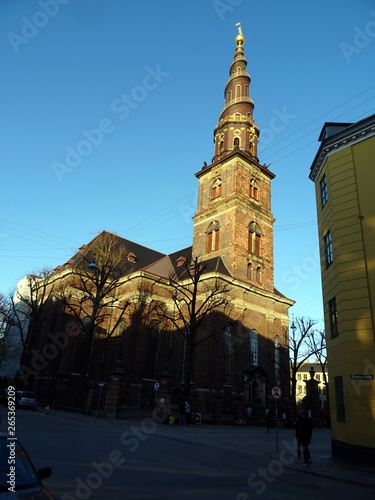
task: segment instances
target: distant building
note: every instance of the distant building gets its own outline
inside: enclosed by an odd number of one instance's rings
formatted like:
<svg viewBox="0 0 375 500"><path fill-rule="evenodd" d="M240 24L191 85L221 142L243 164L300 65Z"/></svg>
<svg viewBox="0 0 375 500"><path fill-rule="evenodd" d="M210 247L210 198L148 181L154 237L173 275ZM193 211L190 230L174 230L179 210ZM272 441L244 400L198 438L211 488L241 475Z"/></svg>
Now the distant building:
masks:
<svg viewBox="0 0 375 500"><path fill-rule="evenodd" d="M1 363L0 370L0 377L11 379L15 377L19 369L21 357L23 352L22 335L26 338L29 322L30 308L26 302L30 300L30 276L24 276L17 284L13 299L14 308L10 313L10 320L4 328L3 333L6 340L6 351L7 349L6 359ZM24 298L21 301L20 297Z"/></svg>
<svg viewBox="0 0 375 500"><path fill-rule="evenodd" d="M374 326L375 298L375 114L355 123L325 123L319 138L321 144L311 167L310 178L315 184L320 250L325 326L327 345L333 456L355 462L375 463L375 379L375 330Z"/></svg>
<svg viewBox="0 0 375 500"><path fill-rule="evenodd" d="M325 407L327 400L327 388L324 379L323 371L319 362L304 362L301 366L296 375L297 380L296 391L296 398L297 404L302 402L303 399L307 394L305 381L308 381L311 377L311 367L314 371L314 377L319 383L318 385L319 397L321 408ZM327 377L328 380L328 374Z"/></svg>

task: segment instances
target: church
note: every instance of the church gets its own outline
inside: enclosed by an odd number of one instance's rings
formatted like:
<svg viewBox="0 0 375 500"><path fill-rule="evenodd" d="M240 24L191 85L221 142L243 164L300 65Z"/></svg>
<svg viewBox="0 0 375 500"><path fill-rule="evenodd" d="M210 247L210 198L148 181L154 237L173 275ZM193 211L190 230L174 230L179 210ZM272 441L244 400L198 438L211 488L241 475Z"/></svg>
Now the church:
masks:
<svg viewBox="0 0 375 500"><path fill-rule="evenodd" d="M104 231L81 248L68 262L56 268L48 280L51 303L44 325L29 341L42 356L55 334L64 339L38 370L31 349L23 356L21 374L32 368L32 376L26 378L29 385L45 400L51 398L62 407L91 411L99 409L104 413L121 417L138 408L151 409L161 405L173 405L183 398L188 398L193 412L198 412L210 420L220 422L244 416L255 421L261 421L273 402L269 392L275 384L281 385L286 409L289 393L288 332L289 323L288 310L295 303L274 287L274 220L271 208L271 183L275 175L259 161L257 149L260 131L253 117L254 103L250 95L250 78L244 49L245 39L240 27L235 42L235 51L224 90L224 105L214 132L214 150L211 164L206 164L195 174L199 185L192 246L167 255ZM79 297L92 295L98 280L92 279L90 288L81 287L81 295L71 292L68 305L66 292L79 272L85 274L99 267L98 247L109 240L126 259L116 270L116 287L110 297L116 297L117 307L99 321L88 342L83 322L92 314L83 313L83 302ZM178 308L177 294L189 288L189 283L197 286L197 295L190 298L202 305L217 291L221 298L202 320L190 358L189 376L187 380L186 332L192 334L191 323L175 313ZM191 303L185 297L185 314L190 311ZM75 333L66 326L75 322ZM106 307L110 309L110 300L106 296Z"/></svg>

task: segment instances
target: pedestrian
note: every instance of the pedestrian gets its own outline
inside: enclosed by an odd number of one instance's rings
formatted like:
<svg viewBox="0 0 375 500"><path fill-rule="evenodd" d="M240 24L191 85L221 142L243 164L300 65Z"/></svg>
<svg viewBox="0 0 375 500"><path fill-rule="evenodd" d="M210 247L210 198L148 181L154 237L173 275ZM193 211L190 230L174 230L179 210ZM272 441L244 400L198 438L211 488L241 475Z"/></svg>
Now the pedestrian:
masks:
<svg viewBox="0 0 375 500"><path fill-rule="evenodd" d="M186 427L186 415L185 402L184 402L179 405L178 409L179 427Z"/></svg>
<svg viewBox="0 0 375 500"><path fill-rule="evenodd" d="M188 426L188 425L191 421L191 413L190 404L186 400L184 404L185 406L186 424L184 425Z"/></svg>
<svg viewBox="0 0 375 500"><path fill-rule="evenodd" d="M268 410L266 410L265 419L267 428L267 432L270 433L271 421L271 412L268 408Z"/></svg>
<svg viewBox="0 0 375 500"><path fill-rule="evenodd" d="M312 432L312 423L311 418L308 417L306 411L302 410L296 422L296 430L295 434L297 441L297 453L299 458L301 455L301 448L302 446L303 457L305 466L310 465L312 462L311 455L309 449L309 445L311 444Z"/></svg>

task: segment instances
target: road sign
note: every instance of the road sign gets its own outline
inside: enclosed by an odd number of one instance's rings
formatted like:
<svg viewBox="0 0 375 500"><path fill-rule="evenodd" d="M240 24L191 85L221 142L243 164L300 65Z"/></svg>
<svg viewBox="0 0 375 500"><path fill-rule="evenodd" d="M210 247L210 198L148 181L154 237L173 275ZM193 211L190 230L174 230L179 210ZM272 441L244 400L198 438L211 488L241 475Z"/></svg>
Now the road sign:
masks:
<svg viewBox="0 0 375 500"><path fill-rule="evenodd" d="M160 387L160 384L157 380L154 385L154 390L157 391L158 391Z"/></svg>
<svg viewBox="0 0 375 500"><path fill-rule="evenodd" d="M282 388L278 385L274 385L271 389L271 396L274 397L272 398L277 400L280 399L282 396Z"/></svg>

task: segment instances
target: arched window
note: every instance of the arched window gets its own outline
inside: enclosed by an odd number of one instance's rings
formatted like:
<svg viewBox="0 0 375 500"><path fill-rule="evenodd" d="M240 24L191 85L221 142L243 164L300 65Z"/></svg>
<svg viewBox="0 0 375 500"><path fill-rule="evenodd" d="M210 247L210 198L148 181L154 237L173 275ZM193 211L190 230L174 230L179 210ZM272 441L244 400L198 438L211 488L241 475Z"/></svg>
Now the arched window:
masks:
<svg viewBox="0 0 375 500"><path fill-rule="evenodd" d="M259 225L255 222L254 221L249 224L248 243L248 251L258 256L262 255L261 254L261 240L262 234Z"/></svg>
<svg viewBox="0 0 375 500"><path fill-rule="evenodd" d="M256 282L261 283L261 268L259 265L256 270Z"/></svg>
<svg viewBox="0 0 375 500"><path fill-rule="evenodd" d="M240 97L241 97L241 87L240 85L236 85L235 92L235 97L236 99Z"/></svg>
<svg viewBox="0 0 375 500"><path fill-rule="evenodd" d="M222 140L220 140L218 144L218 154L221 154L223 152L224 146L224 141Z"/></svg>
<svg viewBox="0 0 375 500"><path fill-rule="evenodd" d="M239 137L235 137L233 143L234 148L239 148L240 146L240 139Z"/></svg>
<svg viewBox="0 0 375 500"><path fill-rule="evenodd" d="M206 253L210 253L219 249L219 235L220 225L218 221L215 221L210 224L208 229L206 233L207 235Z"/></svg>
<svg viewBox="0 0 375 500"><path fill-rule="evenodd" d="M252 178L250 182L250 186L249 193L250 197L257 201L259 200L259 191L257 186L256 179Z"/></svg>
<svg viewBox="0 0 375 500"><path fill-rule="evenodd" d="M247 277L248 279L252 279L252 264L250 261L247 266Z"/></svg>
<svg viewBox="0 0 375 500"><path fill-rule="evenodd" d="M274 339L274 357L275 377L275 381L279 383L280 377L280 341L278 335L276 335Z"/></svg>
<svg viewBox="0 0 375 500"><path fill-rule="evenodd" d="M138 259L137 260L137 256L133 253L135 252L130 252L127 257L128 257L128 261L132 263L136 263Z"/></svg>
<svg viewBox="0 0 375 500"><path fill-rule="evenodd" d="M177 267L179 267L186 263L186 258L184 256L180 256L176 261L176 263Z"/></svg>
<svg viewBox="0 0 375 500"><path fill-rule="evenodd" d="M252 329L251 331L250 329L249 342L249 349L250 365L255 366L259 366L259 336L257 331Z"/></svg>
<svg viewBox="0 0 375 500"><path fill-rule="evenodd" d="M211 199L214 199L221 196L222 194L222 182L220 178L218 178L213 182L211 192Z"/></svg>

